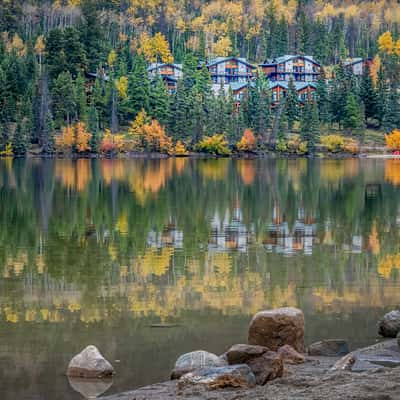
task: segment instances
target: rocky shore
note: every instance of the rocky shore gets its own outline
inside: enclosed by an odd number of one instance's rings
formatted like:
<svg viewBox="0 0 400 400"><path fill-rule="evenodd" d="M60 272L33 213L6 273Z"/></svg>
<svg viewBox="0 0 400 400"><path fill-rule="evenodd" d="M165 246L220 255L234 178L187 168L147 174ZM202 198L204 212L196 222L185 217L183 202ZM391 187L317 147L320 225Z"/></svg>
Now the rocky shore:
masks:
<svg viewBox="0 0 400 400"><path fill-rule="evenodd" d="M304 340L305 323L302 311L294 308L283 308L259 312L253 318L249 327L248 344L234 344L220 356L200 350L185 354L179 357L171 373L171 381L153 385L129 392L101 398L105 400L160 400L169 399L214 400L224 399L229 400L251 399L278 400L351 399L356 400L400 400L400 311L395 310L385 315L379 323L379 333L386 339L368 347L351 351L346 341L342 339L323 340L305 347ZM94 348L90 346L72 360L67 372L71 379L91 378L97 374L101 376L113 374L112 368ZM85 381L82 380L79 387L84 391Z"/></svg>

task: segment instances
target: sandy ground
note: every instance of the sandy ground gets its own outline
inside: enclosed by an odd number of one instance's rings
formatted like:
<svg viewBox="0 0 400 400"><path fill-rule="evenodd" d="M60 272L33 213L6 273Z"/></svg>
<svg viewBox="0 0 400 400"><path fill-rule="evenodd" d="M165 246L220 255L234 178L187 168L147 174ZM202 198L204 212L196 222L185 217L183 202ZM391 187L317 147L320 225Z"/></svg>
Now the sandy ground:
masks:
<svg viewBox="0 0 400 400"><path fill-rule="evenodd" d="M338 358L316 357L309 357L305 364L294 366L285 366L285 373L283 378L273 381L267 385L245 390L229 389L209 391L196 387L188 388L181 392L178 391L176 382L166 382L139 389L134 391L102 398L104 400L169 400L173 399L202 400L242 400L246 399L261 400L400 400L400 367L392 368L377 366L369 367L363 372L330 372L329 369ZM368 358L377 357L384 352L386 358L388 355L388 348L395 348L394 342L388 341L388 347L374 346L358 352L360 358L366 354Z"/></svg>

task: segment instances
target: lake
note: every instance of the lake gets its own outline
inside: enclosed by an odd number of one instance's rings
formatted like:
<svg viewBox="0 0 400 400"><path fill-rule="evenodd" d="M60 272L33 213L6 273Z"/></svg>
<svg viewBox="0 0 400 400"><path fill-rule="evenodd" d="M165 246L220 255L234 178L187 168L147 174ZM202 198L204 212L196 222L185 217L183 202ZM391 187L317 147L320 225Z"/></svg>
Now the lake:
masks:
<svg viewBox="0 0 400 400"><path fill-rule="evenodd" d="M281 159L235 160L228 159L210 160L181 159L155 160L18 160L0 159L0 391L2 400L29 399L69 400L82 398L68 383L65 372L69 359L89 344L94 344L115 367L117 374L108 395L167 379L177 357L184 352L201 349L221 354L232 344L246 341L248 322L258 310L289 305L304 309L307 343L325 338L346 338L353 347L374 343L376 339L376 322L385 312L400 304L400 160L364 159L333 160ZM154 328L153 324L175 324L169 328Z"/></svg>

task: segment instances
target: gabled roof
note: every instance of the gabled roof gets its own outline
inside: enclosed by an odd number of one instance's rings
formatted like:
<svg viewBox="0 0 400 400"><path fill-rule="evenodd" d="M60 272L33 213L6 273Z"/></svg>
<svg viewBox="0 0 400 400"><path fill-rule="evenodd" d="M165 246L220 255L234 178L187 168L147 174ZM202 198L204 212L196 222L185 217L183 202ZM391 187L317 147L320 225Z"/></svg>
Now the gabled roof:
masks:
<svg viewBox="0 0 400 400"><path fill-rule="evenodd" d="M369 58L365 58L357 57L355 58L349 59L344 61L344 66L348 66L357 64L363 62L372 60Z"/></svg>
<svg viewBox="0 0 400 400"><path fill-rule="evenodd" d="M254 69L256 69L256 66L253 65L248 62L247 61L245 58L233 57L217 57L214 59L210 60L210 61L207 65L207 67L210 67L227 61L234 60L238 62L246 65Z"/></svg>
<svg viewBox="0 0 400 400"><path fill-rule="evenodd" d="M148 72L150 72L156 69L166 67L171 67L177 69L182 70L182 64L166 63L152 63L147 69Z"/></svg>
<svg viewBox="0 0 400 400"><path fill-rule="evenodd" d="M317 85L313 82L293 82L296 89L298 91L302 90L308 87L312 87L312 88L316 89ZM290 82L284 81L272 81L274 82L269 82L269 86L271 90L272 89L279 86L285 89L288 89L289 83Z"/></svg>
<svg viewBox="0 0 400 400"><path fill-rule="evenodd" d="M283 56L277 57L273 59L267 60L262 64L259 65L262 66L274 65L278 64L285 63L293 59L300 58L302 58L311 62L319 66L321 65L312 57L314 56L300 55L285 55Z"/></svg>
<svg viewBox="0 0 400 400"><path fill-rule="evenodd" d="M232 90L233 91L237 91L245 87L247 87L249 82L232 82L234 83L230 83L229 85Z"/></svg>
<svg viewBox="0 0 400 400"><path fill-rule="evenodd" d="M109 76L105 73L100 73L100 74L96 72L97 73L91 72L85 72L85 73L88 78L92 78L96 79L100 78L104 81L108 82L109 80Z"/></svg>

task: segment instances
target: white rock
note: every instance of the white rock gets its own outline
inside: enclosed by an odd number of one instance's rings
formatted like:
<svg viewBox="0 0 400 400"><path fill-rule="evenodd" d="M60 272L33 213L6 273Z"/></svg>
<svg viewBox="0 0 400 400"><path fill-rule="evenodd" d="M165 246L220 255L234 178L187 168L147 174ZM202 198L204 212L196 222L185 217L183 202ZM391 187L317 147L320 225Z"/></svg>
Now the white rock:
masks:
<svg viewBox="0 0 400 400"><path fill-rule="evenodd" d="M71 377L92 378L100 378L112 376L114 373L114 369L110 363L102 356L98 349L94 346L90 345L72 359L69 364L67 371L67 375Z"/></svg>

